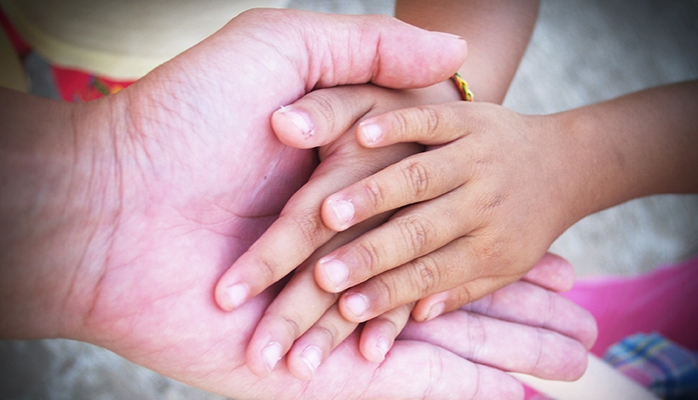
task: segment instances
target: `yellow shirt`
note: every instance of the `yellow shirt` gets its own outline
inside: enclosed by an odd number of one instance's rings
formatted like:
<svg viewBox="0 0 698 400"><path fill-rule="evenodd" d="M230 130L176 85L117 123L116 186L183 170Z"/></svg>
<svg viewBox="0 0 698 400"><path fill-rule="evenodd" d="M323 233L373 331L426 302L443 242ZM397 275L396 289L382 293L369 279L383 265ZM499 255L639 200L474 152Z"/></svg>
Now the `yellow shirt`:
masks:
<svg viewBox="0 0 698 400"><path fill-rule="evenodd" d="M0 6L22 37L36 51L52 63L63 67L79 69L116 80L136 80L151 70L212 34L241 12L254 7L277 8L285 6L288 0L113 0L109 1L89 0L0 0Z"/></svg>

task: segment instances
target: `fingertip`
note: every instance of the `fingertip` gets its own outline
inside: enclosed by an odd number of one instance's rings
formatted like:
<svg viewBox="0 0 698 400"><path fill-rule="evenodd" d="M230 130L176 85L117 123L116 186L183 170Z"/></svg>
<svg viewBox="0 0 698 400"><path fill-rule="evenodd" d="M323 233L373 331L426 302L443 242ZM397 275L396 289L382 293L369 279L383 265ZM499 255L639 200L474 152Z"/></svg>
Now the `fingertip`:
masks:
<svg viewBox="0 0 698 400"><path fill-rule="evenodd" d="M342 316L347 320L351 322L360 323L366 321L369 317L368 313L369 311L369 299L364 295L357 292L353 292L349 293L345 293L340 299L339 304L339 309Z"/></svg>
<svg viewBox="0 0 698 400"><path fill-rule="evenodd" d="M248 346L246 354L246 364L253 374L262 378L269 376L276 367L283 356L283 349L280 343L273 341L264 342L265 344L261 345L252 340Z"/></svg>
<svg viewBox="0 0 698 400"><path fill-rule="evenodd" d="M368 120L361 122L357 128L356 134L358 142L363 146L368 148L381 146L382 140L384 136L384 131L380 124L373 120Z"/></svg>
<svg viewBox="0 0 698 400"><path fill-rule="evenodd" d="M314 273L316 283L321 289L331 293L337 293L343 290L349 275L349 270L346 264L331 256L328 256L318 261Z"/></svg>
<svg viewBox="0 0 698 400"><path fill-rule="evenodd" d="M354 205L351 200L342 199L335 196L331 196L326 198L321 207L321 217L325 225L330 229L336 232L340 232L345 230L352 226L352 222L355 216L356 211Z"/></svg>
<svg viewBox="0 0 698 400"><path fill-rule="evenodd" d="M384 336L376 338L370 335L366 335L366 330L362 334L360 346L360 350L365 359L373 363L380 363L384 361L387 354L391 347L392 347L393 341Z"/></svg>
<svg viewBox="0 0 698 400"><path fill-rule="evenodd" d="M412 311L412 316L416 321L425 322L433 319L443 314L447 311L446 300L447 292L443 292L418 300Z"/></svg>
<svg viewBox="0 0 698 400"><path fill-rule="evenodd" d="M294 345L287 358L288 366L291 373L297 378L302 380L309 381L313 379L319 367L324 359L323 351L317 346L312 345L304 346L301 350L298 346Z"/></svg>
<svg viewBox="0 0 698 400"><path fill-rule="evenodd" d="M271 119L272 127L278 139L283 143L292 147L304 149L312 148L317 146L314 140L315 128L312 118L308 113L295 107L289 106L283 106L273 113Z"/></svg>
<svg viewBox="0 0 698 400"><path fill-rule="evenodd" d="M215 298L218 305L223 311L232 311L240 306L248 299L250 292L249 286L243 283L229 284L221 284L218 285L215 295Z"/></svg>

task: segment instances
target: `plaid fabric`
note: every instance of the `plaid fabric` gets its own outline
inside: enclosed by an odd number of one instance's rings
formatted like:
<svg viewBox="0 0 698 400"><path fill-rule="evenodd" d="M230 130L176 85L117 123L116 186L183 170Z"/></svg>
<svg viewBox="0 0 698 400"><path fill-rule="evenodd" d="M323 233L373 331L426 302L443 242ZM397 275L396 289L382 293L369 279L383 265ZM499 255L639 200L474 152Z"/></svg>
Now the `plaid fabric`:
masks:
<svg viewBox="0 0 698 400"><path fill-rule="evenodd" d="M674 400L698 399L698 354L674 343L657 333L647 334L640 333L628 337L610 347L604 356L604 360L630 378L648 388L661 398Z"/></svg>

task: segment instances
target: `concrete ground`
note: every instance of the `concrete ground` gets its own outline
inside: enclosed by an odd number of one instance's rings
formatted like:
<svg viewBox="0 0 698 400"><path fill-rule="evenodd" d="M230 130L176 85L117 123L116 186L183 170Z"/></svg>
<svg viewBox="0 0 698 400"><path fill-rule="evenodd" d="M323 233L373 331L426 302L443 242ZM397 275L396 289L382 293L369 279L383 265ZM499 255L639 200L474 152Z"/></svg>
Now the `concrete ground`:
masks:
<svg viewBox="0 0 698 400"><path fill-rule="evenodd" d="M530 114L552 113L608 99L633 91L665 83L698 78L698 3L685 1L645 0L635 2L598 0L561 1L543 0L539 21L529 48L505 104L515 110ZM115 399L219 399L223 398L184 385L133 364L101 348L66 340L25 341L0 341L0 399ZM571 228L553 245L552 250L572 261L581 277L598 274L634 274L649 270L660 264L679 261L698 253L698 196L658 196L630 202L588 217ZM290 6L328 12L391 14L392 2L375 0L350 1L294 0ZM50 97L55 95L42 60L34 56L27 61L33 72L34 91Z"/></svg>

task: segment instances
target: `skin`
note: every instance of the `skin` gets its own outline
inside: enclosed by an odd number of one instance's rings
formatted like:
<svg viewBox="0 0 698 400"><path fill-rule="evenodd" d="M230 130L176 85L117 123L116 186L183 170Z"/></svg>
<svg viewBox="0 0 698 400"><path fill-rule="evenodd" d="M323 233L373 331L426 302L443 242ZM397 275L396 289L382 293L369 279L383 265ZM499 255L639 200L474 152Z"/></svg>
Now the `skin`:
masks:
<svg viewBox="0 0 698 400"><path fill-rule="evenodd" d="M358 141L367 148L380 148L402 142L418 142L428 146L428 151L410 157L332 195L323 202L323 222L341 231L374 215L399 208L389 221L316 261L315 277L320 287L332 293L342 293L338 308L342 316L350 321L359 322L380 316L396 307L418 301L412 313L416 319L427 319L458 308L520 278L563 231L584 216L634 198L663 193L698 193L698 179L693 172L698 168L698 121L692 108L698 98L698 82L692 81L650 89L591 106L549 116L525 116L496 105L459 102L404 109L364 119L356 130ZM344 282L337 286L327 274L316 272L324 262L340 259L350 266ZM334 114L325 105L323 115L340 116L329 125L342 125L348 109L338 104L341 97L325 95L323 104L335 104ZM351 221L338 221L330 205L338 201L349 201L355 208ZM401 219L422 227L419 247ZM357 295L368 303L362 315L355 314L352 300ZM315 101L309 96L295 104L312 115ZM331 140L332 136L311 138L320 142ZM359 109L351 120L364 117ZM425 171L417 176L409 171Z"/></svg>
<svg viewBox="0 0 698 400"><path fill-rule="evenodd" d="M269 377L259 378L246 366L245 349L260 318L281 287L277 284L228 314L218 308L211 290L224 272L276 218L293 192L304 183L317 163L314 152L291 149L275 140L268 116L282 104L291 103L313 88L371 81L384 86L422 86L443 80L463 61L464 42L410 28L384 17L335 17L290 11L254 11L239 16L219 32L116 95L84 104L59 103L0 89L1 153L0 160L0 337L22 339L61 337L94 343L163 374L198 387L235 398L326 398L329 392L336 398L521 398L521 386L512 377L489 365L525 372L559 358L560 354L540 353L518 358L512 367L505 351L474 354L474 349L497 347L512 329L524 329L516 340L504 341L514 349L559 349L576 361L585 357L584 344L563 334L549 335L544 322L535 320L543 310L511 307L512 315L463 310L463 318L420 331L394 345L390 358L379 364L366 362L358 351L358 334L353 334L334 351L312 382L297 381L283 363ZM471 332L470 315L482 322L480 340L443 343L438 337ZM570 303L535 303L552 312L551 319L580 310ZM524 295L556 302L542 286L523 287ZM416 60L437 59L447 71L421 63L423 74L415 74ZM593 333L593 320L581 312L579 330ZM575 362L565 365L575 375L584 364ZM410 53L399 46L402 41L410 42Z"/></svg>
<svg viewBox="0 0 698 400"><path fill-rule="evenodd" d="M345 185L348 178L355 181L383 168L406 154L372 153L373 164L366 155L353 164L343 155L336 151L337 147L347 148L354 135L356 120L390 110L417 104L434 104L457 100L461 97L452 82L448 81L425 90L399 93L369 86L361 88L339 88L337 93L315 91L303 100L309 103L296 103L275 113L272 121L277 134L283 142L295 147L308 148L329 143L321 140L348 132L349 138L321 151L322 164L305 189L285 207L279 220L226 272L217 285L216 299L223 310L233 310L301 265L306 265L347 241L347 235L334 240L337 228L322 221L322 215L317 212L324 198ZM420 1L397 1L396 17L428 29L444 31L467 37L470 56L458 69L468 80L479 100L497 102L502 101L530 38L538 11L538 2L444 1L429 2L427 7ZM282 355L290 349L290 342L303 334L315 337L313 346L321 350L322 358L356 327L357 318L350 318L348 325L332 307L336 300L330 297L319 303L323 295L309 279L299 278L308 282L306 286L293 284L295 296L284 295L284 299L303 299L277 301L262 320L248 350L248 362L252 370L263 376L273 369L280 345ZM401 303L399 309L392 310L363 327L362 350L367 359L378 362L385 356L386 341L390 345L407 321L413 304ZM305 274L314 271L321 289L327 290L328 263L321 262L315 267L301 267ZM309 380L316 366L308 368L301 358L296 362L291 360L292 370L299 377ZM315 304L318 309L312 314L298 312L297 304ZM332 169L341 168L342 174L331 178L326 177ZM449 261L457 262L460 254L453 252ZM271 343L277 350L270 354L265 350ZM290 360L303 352L292 350ZM312 322L317 321L314 329L309 331ZM463 301L462 295L452 301ZM345 307L340 307L346 319Z"/></svg>

